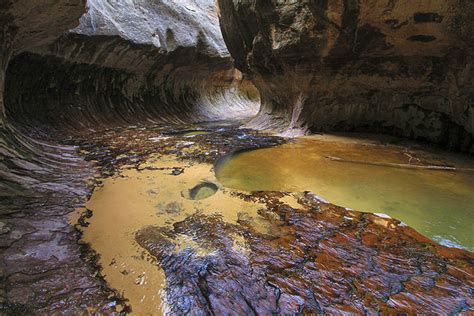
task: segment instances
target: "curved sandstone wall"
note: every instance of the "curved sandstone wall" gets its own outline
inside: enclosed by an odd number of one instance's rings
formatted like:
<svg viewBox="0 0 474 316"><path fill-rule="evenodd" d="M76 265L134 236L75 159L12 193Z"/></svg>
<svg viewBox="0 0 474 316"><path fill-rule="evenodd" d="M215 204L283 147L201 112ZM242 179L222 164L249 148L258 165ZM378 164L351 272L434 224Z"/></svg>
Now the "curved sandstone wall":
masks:
<svg viewBox="0 0 474 316"><path fill-rule="evenodd" d="M89 0L87 13L81 17L80 25L51 44L37 47L14 59L8 73L6 101L8 105L7 113L14 121L38 127L46 125L61 129L68 128L78 130L90 127L99 128L113 125L152 121L175 123L222 119L236 119L255 114L258 109L258 96L252 87L233 66L220 31L217 15L213 1L123 1L111 0L107 1Z"/></svg>
<svg viewBox="0 0 474 316"><path fill-rule="evenodd" d="M0 7L0 24L2 28L0 35L0 150L2 158L0 162L0 197L14 196L22 192L25 186L29 187L39 182L45 170L35 167L40 164L49 165L56 149L24 136L20 133L7 121L4 101L5 81L6 70L12 58L24 51L40 45L45 45L55 40L61 33L78 25L78 21L85 10L85 0L75 1L20 0L12 2L1 2ZM2 208L0 214L5 213Z"/></svg>
<svg viewBox="0 0 474 316"><path fill-rule="evenodd" d="M91 192L93 167L77 154L76 147L57 144L61 137L122 125L148 122L177 123L244 117L259 113L249 126L276 128L291 135L325 129L384 131L445 144L472 152L473 110L471 53L473 4L463 1L386 1L345 0L335 1L240 1L220 0L221 26L236 69L219 30L214 0L88 0L87 8L84 0L18 0L0 2L0 212L0 314L81 314L91 306L109 314L121 300L121 295L111 291L100 276L94 253L78 242L78 235L67 219L72 209L81 208ZM433 256L442 257L438 265L445 268L450 252L440 248L439 253L419 252L421 262L432 262ZM301 301L298 296L281 295L280 290L272 285L277 303L292 308L288 303ZM287 207L268 197L268 207L289 215ZM387 243L371 237L371 227L366 224L369 248ZM400 258L411 257L415 248L395 248ZM279 281L282 288L293 286L285 274ZM255 244L272 251L256 234ZM469 304L462 300L456 311L466 310ZM281 255L281 247L277 241L275 255ZM462 259L461 268L469 258L461 252ZM360 247L363 261L368 250ZM252 283L253 273L249 273L247 283ZM465 273L455 268L451 274ZM316 302L312 294L307 302ZM254 311L248 301L244 305Z"/></svg>
<svg viewBox="0 0 474 316"><path fill-rule="evenodd" d="M401 0L389 1L366 0L310 1L242 1L218 0L221 18L221 26L225 40L238 68L250 76L260 92L262 100L260 113L250 126L275 128L287 134L300 134L305 132L330 130L384 132L442 144L449 147L473 152L474 116L473 82L474 74L473 66L474 3L467 1L454 0L444 1Z"/></svg>
<svg viewBox="0 0 474 316"><path fill-rule="evenodd" d="M258 112L259 100L255 88L234 68L220 33L216 11L211 0L189 1L155 1L90 0L86 6L85 0L21 0L0 2L0 155L0 314L49 314L53 313L80 314L90 306L95 306L104 313L111 312L122 296L111 291L100 276L94 252L78 242L77 231L69 224L68 215L72 210L82 207L91 191L92 165L78 156L76 147L57 144L67 136L121 125L151 122L174 123L245 117Z"/></svg>
<svg viewBox="0 0 474 316"><path fill-rule="evenodd" d="M90 128L98 129L118 125L151 122L178 123L225 119L238 119L253 115L258 111L259 100L254 87L243 79L241 73L234 69L229 58L215 57L199 54L194 47L181 47L169 53L162 53L155 47L131 43L116 37L91 37L74 34L68 34L46 49L61 47L53 54L25 53L13 59L7 75L8 79L6 87L7 116L22 126L53 127L57 130L67 130L75 132Z"/></svg>
<svg viewBox="0 0 474 316"><path fill-rule="evenodd" d="M90 0L86 1L24 1L6 5L0 18L3 26L0 79L0 97L2 150L10 161L0 166L3 192L8 195L24 188L29 188L34 176L32 170L26 169L21 157L37 157L39 161L49 149L26 135L36 138L55 138L58 132L76 133L103 129L113 126L149 122L176 123L245 118L256 114L259 106L258 92L233 65L221 34L215 5L212 0L189 1L148 1Z"/></svg>

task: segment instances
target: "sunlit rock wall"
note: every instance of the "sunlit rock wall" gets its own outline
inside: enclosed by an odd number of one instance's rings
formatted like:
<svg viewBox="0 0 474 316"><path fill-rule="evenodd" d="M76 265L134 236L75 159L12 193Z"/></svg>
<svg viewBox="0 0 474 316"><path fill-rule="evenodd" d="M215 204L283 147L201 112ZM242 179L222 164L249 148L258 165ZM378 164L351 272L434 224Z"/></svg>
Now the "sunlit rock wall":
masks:
<svg viewBox="0 0 474 316"><path fill-rule="evenodd" d="M79 34L94 36L100 35L117 36L138 44L152 45L165 51L172 51L179 47L196 47L206 54L212 56L228 56L228 52L222 37L214 1L210 0L189 0L185 1L167 0L156 1L142 0L126 0L122 1L114 0L88 0L88 11L81 19L81 24L73 32Z"/></svg>
<svg viewBox="0 0 474 316"><path fill-rule="evenodd" d="M311 131L338 130L384 132L442 144L452 148L473 152L474 116L473 82L474 6L473 1L449 0L409 0L380 1L376 0L300 1L246 1L218 0L224 37L237 67L250 76L260 92L262 100L260 113L250 126L275 128L287 134L299 134Z"/></svg>
<svg viewBox="0 0 474 316"><path fill-rule="evenodd" d="M210 0L188 1L127 1L111 0L107 1L91 0L88 4L88 11L81 19L80 25L51 44L38 47L16 58L8 74L7 95L8 115L17 122L44 130L44 125L77 130L87 128L101 129L105 126L151 121L175 123L222 119L236 119L253 115L258 111L258 93L234 68L222 37L214 2Z"/></svg>

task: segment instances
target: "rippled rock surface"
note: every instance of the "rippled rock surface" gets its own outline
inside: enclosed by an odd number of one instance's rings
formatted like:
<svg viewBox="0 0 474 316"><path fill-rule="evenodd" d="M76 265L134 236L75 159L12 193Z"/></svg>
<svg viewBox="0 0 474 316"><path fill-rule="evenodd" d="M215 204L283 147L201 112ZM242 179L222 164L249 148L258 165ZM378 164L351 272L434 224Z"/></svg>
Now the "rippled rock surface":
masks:
<svg viewBox="0 0 474 316"><path fill-rule="evenodd" d="M44 134L44 127L68 131L99 130L104 127L153 121L171 123L195 122L222 119L236 119L254 115L258 111L259 97L255 88L233 65L220 31L215 5L211 0L191 1L98 1L90 0L87 4L87 13L81 17L79 26L61 36L53 43L37 46L13 59L7 75L6 90L7 114L20 125L41 126L39 132Z"/></svg>
<svg viewBox="0 0 474 316"><path fill-rule="evenodd" d="M2 242L0 251L0 312L52 313L57 311L77 313L91 306L100 311L109 311L121 299L108 288L98 272L95 255L84 245L78 244L78 233L68 222L68 213L83 205L93 187L91 165L78 156L77 147L63 144L67 137L103 130L114 126L140 122L163 122L178 123L215 119L223 117L244 117L255 113L258 105L258 93L233 66L220 33L216 11L212 1L87 1L58 1L20 0L0 3L0 151L0 231Z"/></svg>
<svg viewBox="0 0 474 316"><path fill-rule="evenodd" d="M225 40L238 68L251 76L261 95L262 105L258 117L249 125L255 127L271 127L291 135L312 131L334 130L384 132L438 143L467 151L473 151L474 111L472 96L473 31L474 25L471 18L474 12L474 3L465 1L376 1L274 1L270 2L219 0L222 28Z"/></svg>
<svg viewBox="0 0 474 316"><path fill-rule="evenodd" d="M166 307L172 313L227 313L230 309L243 313L349 312L358 313L392 313L399 312L444 314L471 310L474 303L472 297L474 258L472 252L440 246L395 219L348 210L322 201L313 193L307 192L296 195L297 201L286 192L255 192L251 193L235 193L235 197L249 202L264 203L257 216L249 216L236 207L237 223L232 223L217 214L197 212L166 226L146 226L136 232L135 241L155 258L158 265L156 269L163 269L166 277ZM191 126L183 130L167 127L118 129L95 134L77 144L88 151L88 159L97 160L103 175L112 175L119 172L119 167L130 165L139 170L152 170L142 165L150 155L177 155L178 159L195 163L214 163L225 154L239 149L272 146L284 142L282 138L271 137L227 126L205 127ZM174 219L176 209L168 205ZM170 176L180 181L180 175L173 176L169 169ZM184 175L191 171L184 167Z"/></svg>
<svg viewBox="0 0 474 316"><path fill-rule="evenodd" d="M85 9L85 1L47 1L21 0L17 1L4 1L0 3L0 99L0 314L12 314L79 313L92 304L105 311L111 310L109 304L114 295L99 278L93 276L95 269L93 254L77 244L77 233L67 220L67 212L83 202L88 190L85 181L90 175L85 162L76 156L76 149L69 146L60 146L34 140L20 133L5 116L4 94L6 77L5 71L10 61L15 55L39 45L47 45L64 32L78 25L78 21Z"/></svg>
<svg viewBox="0 0 474 316"><path fill-rule="evenodd" d="M261 212L269 224L267 233L258 232L250 221L242 219L237 226L226 223L219 217L193 215L181 222L175 223L173 229L146 226L136 234L136 241L157 258L167 277L167 298L172 313L226 313L230 310L237 313L252 314L337 313L432 313L441 314L456 313L470 309L473 305L472 292L473 255L465 251L445 248L435 244L408 227L403 227L399 221L347 210L322 202L312 193L302 194L299 199L300 206L296 208L278 200L286 195L279 193L263 192L241 196L245 199L265 201L268 209ZM190 248L179 250L172 240L183 233L194 240L207 254L201 254ZM246 241L244 250L235 248L235 236L240 236Z"/></svg>

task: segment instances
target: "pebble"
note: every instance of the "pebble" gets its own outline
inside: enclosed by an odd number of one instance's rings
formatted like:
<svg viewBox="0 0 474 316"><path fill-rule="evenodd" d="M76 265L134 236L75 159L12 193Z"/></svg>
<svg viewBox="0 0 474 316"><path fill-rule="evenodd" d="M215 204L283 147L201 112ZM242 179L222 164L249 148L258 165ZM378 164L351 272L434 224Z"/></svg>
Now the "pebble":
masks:
<svg viewBox="0 0 474 316"><path fill-rule="evenodd" d="M2 235L10 232L11 231L10 227L8 227L6 223L2 222L0 222L0 235Z"/></svg>

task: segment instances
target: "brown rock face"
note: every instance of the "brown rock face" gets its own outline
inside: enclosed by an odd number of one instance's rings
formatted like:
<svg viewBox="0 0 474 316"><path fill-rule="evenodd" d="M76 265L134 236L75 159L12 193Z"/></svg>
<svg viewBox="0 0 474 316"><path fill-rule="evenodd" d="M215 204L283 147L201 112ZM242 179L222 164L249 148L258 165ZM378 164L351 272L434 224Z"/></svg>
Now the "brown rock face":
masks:
<svg viewBox="0 0 474 316"><path fill-rule="evenodd" d="M3 92L4 72L8 64L9 58L14 54L33 47L51 42L62 33L78 25L79 18L85 10L85 0L70 1L64 0L58 1L34 0L21 0L12 2L3 1L0 5L0 25L2 28L2 33L0 36L0 66L2 75L0 75L0 89L1 96L0 111L3 112Z"/></svg>
<svg viewBox="0 0 474 316"><path fill-rule="evenodd" d="M403 227L399 221L346 210L320 201L311 193L306 193L298 200L303 207L296 209L278 201L282 194L273 192L259 192L242 198L266 201L267 209L262 212L269 224L268 233L261 233L252 228L252 223L242 218L237 225L227 224L218 217L193 215L173 225L173 230L162 227L145 227L136 234L136 241L156 258L165 271L167 282L166 291L171 313L226 314L231 310L237 314L278 314L289 315L297 313L310 314L370 314L423 313L446 314L470 311L472 307L472 254L466 251L445 248L435 244L408 227ZM190 249L179 250L173 241L180 234L186 234L210 252L206 255L200 255ZM242 236L248 248L246 254L235 250L232 236Z"/></svg>
<svg viewBox="0 0 474 316"><path fill-rule="evenodd" d="M52 42L64 32L78 25L80 16L85 12L85 0L77 1L62 0L58 1L34 0L23 0L11 2L5 1L0 3L0 26L2 30L0 34L0 150L3 160L0 166L0 182L1 196L7 196L11 194L8 182L20 182L21 174L30 173L32 167L26 168L26 162L21 160L25 156L41 155L44 149L20 134L7 122L4 103L5 99L6 71L12 58L16 55L28 49L47 44ZM14 168L18 168L17 172L12 172Z"/></svg>
<svg viewBox="0 0 474 316"><path fill-rule="evenodd" d="M44 45L53 41L64 32L78 25L80 16L85 12L85 0L19 0L17 1L0 1L0 204L0 315L35 314L52 314L56 313L77 314L92 305L98 306L105 311L110 309L110 294L103 282L93 276L94 271L93 264L87 264L86 261L93 262L95 258L86 258L87 254L76 242L76 231L68 224L67 215L70 209L79 206L81 197L88 193L84 180L88 176L87 165L75 156L73 148L48 146L19 133L6 119L4 101L5 74L7 67L11 67L10 61L15 55L39 45ZM70 167L69 180L64 167L64 163ZM55 179L55 175L63 174L62 180ZM60 192L61 197L56 199L54 191Z"/></svg>
<svg viewBox="0 0 474 316"><path fill-rule="evenodd" d="M94 166L78 155L76 145L95 150L104 175L113 175L118 165L157 151L158 144L152 140L158 130L143 131L134 123L181 123L247 116L260 98L245 74L250 76L263 97L260 113L249 125L257 127L277 127L290 133L327 129L384 131L440 143L473 152L474 103L472 55L474 3L457 0L368 1L364 0L264 1L219 0L225 39L241 73L236 71L218 31L214 0L86 0L66 0L0 0L0 314L79 314L94 311L110 313L121 299L100 277L96 256L86 245L78 243L77 231L69 224L68 213L83 206L91 192ZM267 200L269 234L260 233L243 221L234 226L212 217L190 217L167 230L148 228L137 233L137 242L160 260L169 282L167 295L174 312L228 313L230 309L244 313L279 312L283 314L305 311L375 313L396 311L446 313L469 311L473 305L473 254L458 250L448 250L427 240L395 221L352 212L305 197L297 210L275 200L275 193L260 193L242 198ZM227 134L228 138L208 136L218 149L199 153L186 152L173 143L172 150L210 163L234 141L233 149L273 145L282 140L264 141L244 130ZM172 249L173 237L195 231L195 239L221 256L201 256ZM106 139L105 128L127 125L124 134L105 143L88 135L93 131ZM236 235L248 244L248 258L230 245ZM75 143L64 135L90 139ZM91 212L86 212L79 222L84 225ZM433 302L439 302L439 307L426 307ZM118 158L127 152L127 159Z"/></svg>
<svg viewBox="0 0 474 316"><path fill-rule="evenodd" d="M438 143L462 150L473 151L474 117L473 89L471 83L474 77L472 52L474 23L471 18L474 11L474 4L466 1L401 1L352 0L336 1L242 1L218 0L221 25L225 40L238 68L251 75L261 94L262 104L259 115L250 125L256 127L275 127L292 134L308 131L335 130L384 132Z"/></svg>
<svg viewBox="0 0 474 316"><path fill-rule="evenodd" d="M27 133L39 126L47 126L57 130L78 131L88 128L99 129L107 126L151 121L177 123L223 119L236 119L255 114L258 109L258 94L249 82L234 67L221 34L215 5L212 0L198 1L128 1L112 0L106 5L100 0L88 0L86 13L81 17L79 26L68 32L52 43L35 47L12 59L7 73L5 101L7 116L23 127L28 126Z"/></svg>

